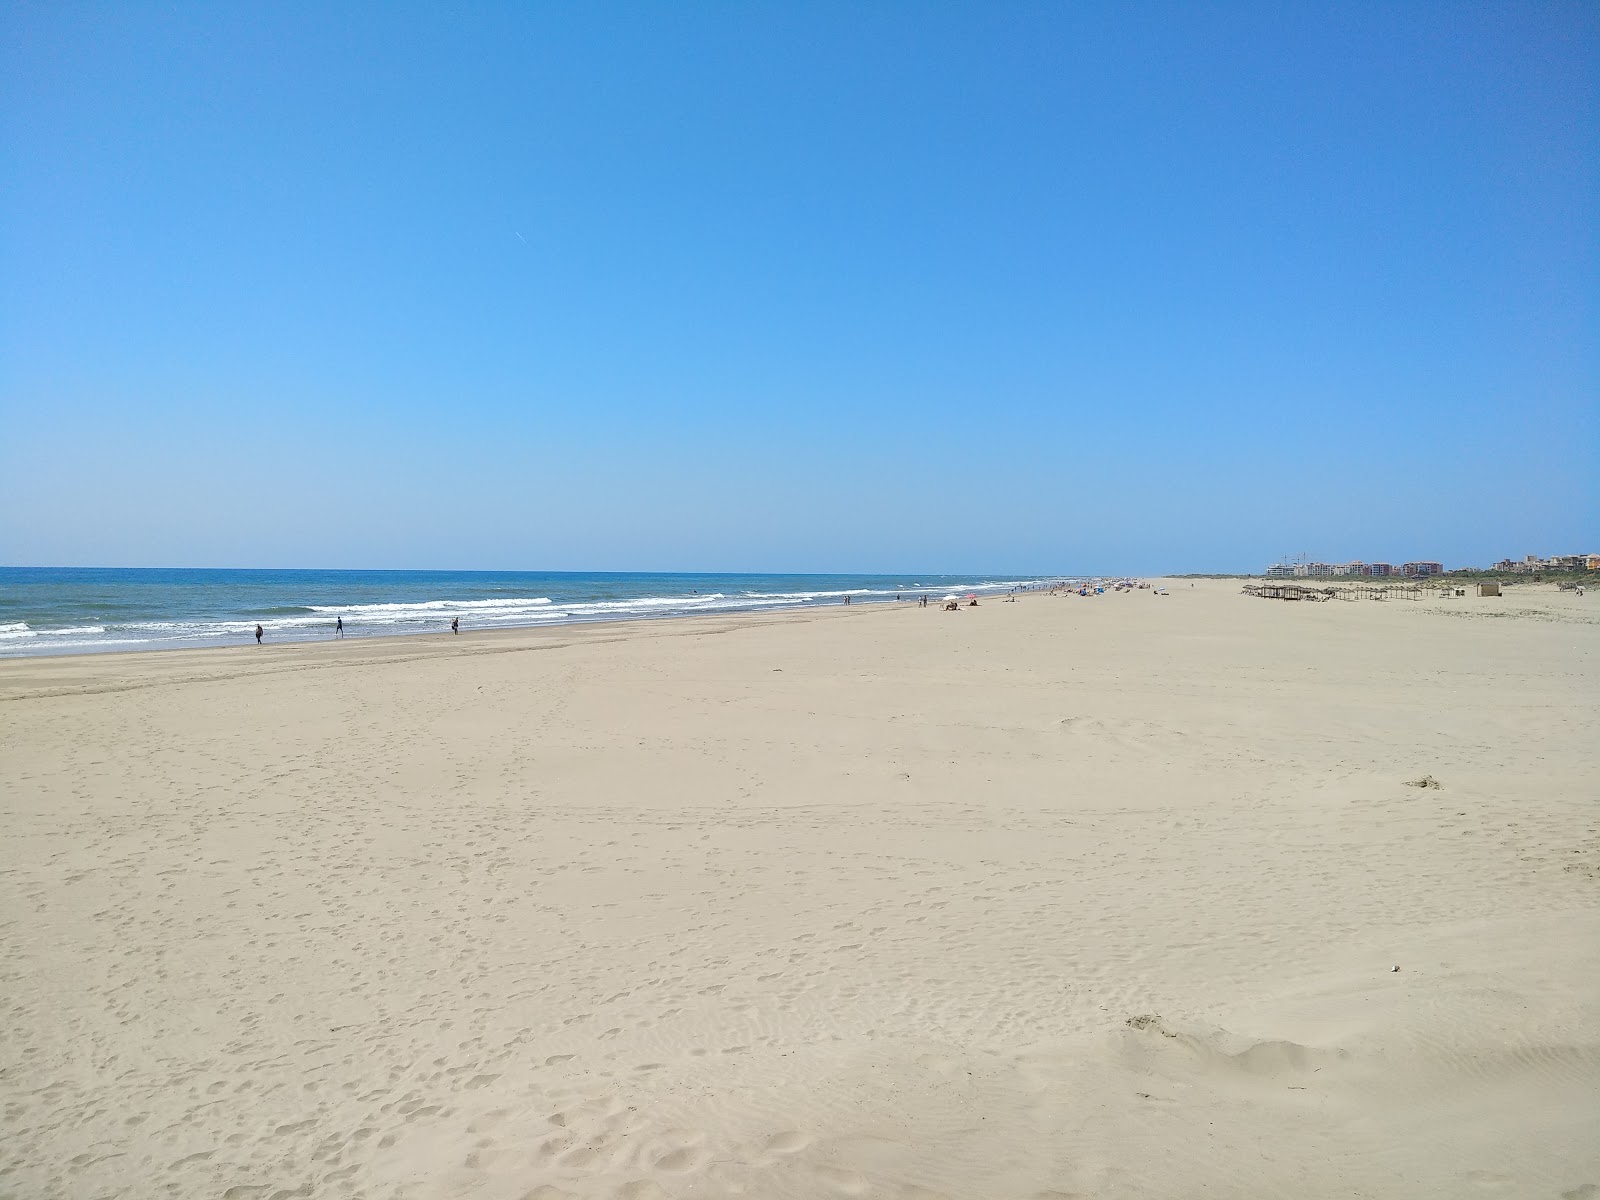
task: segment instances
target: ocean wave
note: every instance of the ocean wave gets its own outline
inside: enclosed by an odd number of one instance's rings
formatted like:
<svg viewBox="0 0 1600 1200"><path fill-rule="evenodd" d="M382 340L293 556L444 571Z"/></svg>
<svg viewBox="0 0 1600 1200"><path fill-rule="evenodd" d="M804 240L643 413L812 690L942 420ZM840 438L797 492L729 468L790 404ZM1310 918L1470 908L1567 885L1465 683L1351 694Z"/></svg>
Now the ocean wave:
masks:
<svg viewBox="0 0 1600 1200"><path fill-rule="evenodd" d="M433 600L417 602L345 605L307 605L308 611L338 615L348 614L359 615L412 612L490 611L552 604L550 597L468 600Z"/></svg>
<svg viewBox="0 0 1600 1200"><path fill-rule="evenodd" d="M102 626L88 626L33 629L24 622L0 626L0 639L37 638L41 637L52 638L64 636L88 636L104 634L107 630Z"/></svg>
<svg viewBox="0 0 1600 1200"><path fill-rule="evenodd" d="M80 649L95 650L116 646L142 647L151 648L151 643L145 639L125 639L98 637L89 640L65 641L52 640L44 645L38 653L44 655Z"/></svg>

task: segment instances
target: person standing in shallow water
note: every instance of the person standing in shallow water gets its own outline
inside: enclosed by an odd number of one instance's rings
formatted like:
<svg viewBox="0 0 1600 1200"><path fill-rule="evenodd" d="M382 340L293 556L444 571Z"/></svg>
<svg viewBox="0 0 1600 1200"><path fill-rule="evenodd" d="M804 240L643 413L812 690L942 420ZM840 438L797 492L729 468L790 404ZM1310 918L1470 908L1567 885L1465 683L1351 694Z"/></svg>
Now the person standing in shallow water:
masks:
<svg viewBox="0 0 1600 1200"><path fill-rule="evenodd" d="M452 617L451 628L453 634L459 634L459 617Z"/></svg>
<svg viewBox="0 0 1600 1200"><path fill-rule="evenodd" d="M344 629L341 615L336 620L336 635L341 638L344 636Z"/></svg>
<svg viewBox="0 0 1600 1200"><path fill-rule="evenodd" d="M262 642L264 631L262 626L258 623L255 628L254 635L259 646Z"/></svg>

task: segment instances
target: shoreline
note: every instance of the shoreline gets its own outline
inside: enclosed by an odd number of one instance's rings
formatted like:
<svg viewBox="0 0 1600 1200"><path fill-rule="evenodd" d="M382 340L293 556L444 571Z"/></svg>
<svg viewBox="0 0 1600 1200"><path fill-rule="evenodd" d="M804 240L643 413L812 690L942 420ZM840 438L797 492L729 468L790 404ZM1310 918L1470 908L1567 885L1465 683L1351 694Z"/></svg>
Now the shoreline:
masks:
<svg viewBox="0 0 1600 1200"><path fill-rule="evenodd" d="M434 659L555 650L643 636L685 636L710 635L776 624L796 624L918 607L910 602L892 602L679 615L472 629L461 632L410 632L347 637L163 649L22 655L0 659L0 701L47 696L91 694L176 683L352 665L382 665ZM13 677L27 674L124 677L146 673L159 677L151 682L49 687L13 683ZM180 667L202 668L206 663L229 669L180 673Z"/></svg>
<svg viewBox="0 0 1600 1200"><path fill-rule="evenodd" d="M534 629L699 615L731 615L895 602L954 591L991 596L1042 582L1031 576L924 577L912 584L895 575L737 575L413 572L81 570L0 568L0 660L82 654L119 654L249 646L258 627L268 642L319 642L340 637L351 640L445 632L457 618L466 630Z"/></svg>
<svg viewBox="0 0 1600 1200"><path fill-rule="evenodd" d="M163 649L22 655L0 658L0 702L46 695L80 695L181 682L357 665L377 665L430 659L554 650L631 638L710 635L782 624L800 624L917 608L916 602L889 600L848 605L835 604L470 629L456 636L448 632L408 632L339 638L333 637ZM1560 590L1556 583L1529 583L1509 595L1491 598L1468 597L1423 607L1395 601L1393 607L1467 618L1517 618L1600 624L1600 595L1589 601ZM1132 594L1150 598L1155 587L1167 586L1172 600L1197 582L1255 605L1259 601L1233 587L1234 578L1205 581L1182 577L1150 577L1151 590ZM1055 599L1074 604L1078 601L1037 588L1014 593L1019 603ZM1005 603L1006 592L981 597L981 607ZM1094 603L1120 603L1123 598L1107 595L1093 598ZM151 676L139 684L126 682L130 676ZM1374 606L1365 601L1353 606L1359 612Z"/></svg>

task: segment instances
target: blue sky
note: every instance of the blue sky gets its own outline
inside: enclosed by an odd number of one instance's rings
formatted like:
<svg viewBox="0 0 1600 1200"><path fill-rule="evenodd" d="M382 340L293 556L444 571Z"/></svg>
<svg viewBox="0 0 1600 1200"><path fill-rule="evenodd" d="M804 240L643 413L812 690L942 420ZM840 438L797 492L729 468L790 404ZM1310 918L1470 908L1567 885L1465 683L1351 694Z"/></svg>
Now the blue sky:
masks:
<svg viewBox="0 0 1600 1200"><path fill-rule="evenodd" d="M1245 570L1289 554L1458 563L1600 548L1600 9L1592 4L917 4L7 5L0 27L0 563L41 564L721 570Z"/></svg>

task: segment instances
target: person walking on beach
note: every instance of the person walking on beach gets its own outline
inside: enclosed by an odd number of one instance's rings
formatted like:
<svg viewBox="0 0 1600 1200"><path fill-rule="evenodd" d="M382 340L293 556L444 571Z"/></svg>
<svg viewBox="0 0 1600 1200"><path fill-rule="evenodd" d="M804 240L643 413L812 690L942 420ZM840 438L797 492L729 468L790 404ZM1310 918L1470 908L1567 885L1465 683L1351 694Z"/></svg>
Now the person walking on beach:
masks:
<svg viewBox="0 0 1600 1200"><path fill-rule="evenodd" d="M262 626L258 623L255 628L254 635L258 645L263 643L262 642L264 631Z"/></svg>
<svg viewBox="0 0 1600 1200"><path fill-rule="evenodd" d="M336 620L336 633L337 637L342 638L344 635L344 629L341 615Z"/></svg>
<svg viewBox="0 0 1600 1200"><path fill-rule="evenodd" d="M453 634L459 634L459 617L452 617L451 628Z"/></svg>

